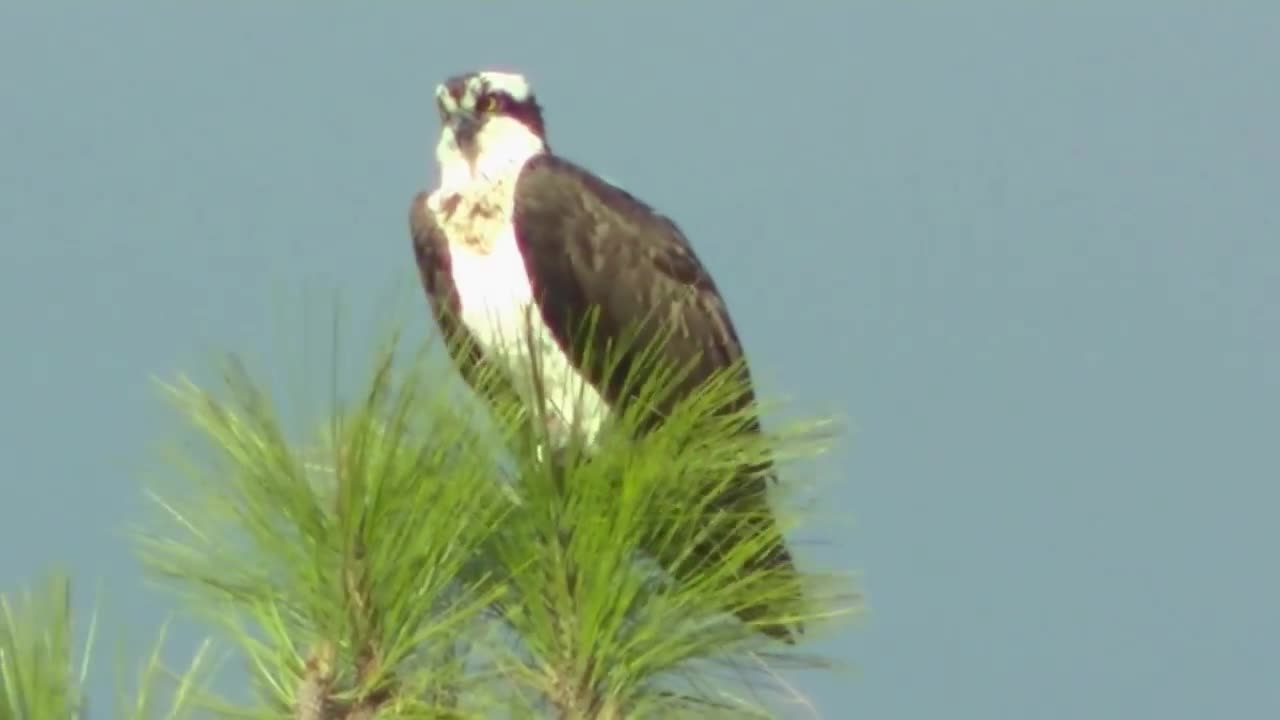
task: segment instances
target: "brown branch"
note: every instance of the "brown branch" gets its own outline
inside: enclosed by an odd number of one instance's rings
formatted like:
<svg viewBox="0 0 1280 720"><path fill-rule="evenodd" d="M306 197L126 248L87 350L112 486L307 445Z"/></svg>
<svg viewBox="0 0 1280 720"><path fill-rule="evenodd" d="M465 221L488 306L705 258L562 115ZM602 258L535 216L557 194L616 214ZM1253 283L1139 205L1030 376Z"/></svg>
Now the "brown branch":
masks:
<svg viewBox="0 0 1280 720"><path fill-rule="evenodd" d="M334 649L330 643L324 641L309 657L306 662L306 668L301 682L295 692L295 707L294 716L295 720L328 720L330 713L329 693L333 680Z"/></svg>
<svg viewBox="0 0 1280 720"><path fill-rule="evenodd" d="M557 678L550 698L556 717L562 720L623 720L624 714L613 700L602 696L597 688L591 686L579 679L569 678Z"/></svg>

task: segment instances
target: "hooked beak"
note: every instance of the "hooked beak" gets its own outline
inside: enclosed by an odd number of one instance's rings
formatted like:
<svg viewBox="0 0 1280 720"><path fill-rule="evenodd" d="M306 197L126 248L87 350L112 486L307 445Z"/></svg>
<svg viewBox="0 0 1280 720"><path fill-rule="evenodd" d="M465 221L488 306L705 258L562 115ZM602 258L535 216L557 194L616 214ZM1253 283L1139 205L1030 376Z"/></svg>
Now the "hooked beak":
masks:
<svg viewBox="0 0 1280 720"><path fill-rule="evenodd" d="M457 142L461 145L470 145L475 139L479 126L479 121L474 114L462 110L449 115L445 121L452 131Z"/></svg>
<svg viewBox="0 0 1280 720"><path fill-rule="evenodd" d="M479 127L479 118L473 113L463 107L461 103L465 89L461 78L456 78L438 87L436 94L438 110L442 124L450 129L459 145L470 145L474 140Z"/></svg>

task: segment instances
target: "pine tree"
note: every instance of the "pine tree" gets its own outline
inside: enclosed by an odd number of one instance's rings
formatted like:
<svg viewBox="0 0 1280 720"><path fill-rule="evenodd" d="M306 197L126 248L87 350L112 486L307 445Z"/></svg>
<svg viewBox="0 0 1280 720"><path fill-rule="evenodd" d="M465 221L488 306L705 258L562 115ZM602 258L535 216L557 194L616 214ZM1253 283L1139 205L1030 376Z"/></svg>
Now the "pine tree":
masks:
<svg viewBox="0 0 1280 720"><path fill-rule="evenodd" d="M826 442L819 424L766 434L740 433L747 415L717 412L743 393L731 373L719 378L653 428L639 429L637 418L621 417L592 452L571 449L548 458L537 425L517 403L479 404L431 351L403 355L394 339L378 349L362 394L298 440L285 430L269 396L239 362L228 361L217 393L182 380L164 387L201 442L180 457L183 483L151 495L166 521L137 534L139 552L148 571L178 592L185 607L229 638L252 684L248 705L208 693L206 647L179 679L164 717L186 717L198 708L222 716L265 718L566 718L769 717L778 713L779 669L825 664L758 631L762 625L805 623L809 640L823 619L853 609L833 577L743 570L772 539L763 533L726 550L717 561L671 577L652 558L680 558L700 539L753 518L706 511L708 503L754 461L804 459ZM20 612L5 604L0 633L0 718L78 718L80 678L73 677L65 580ZM158 644L133 703L121 703L117 717L149 718L161 715L153 688L159 662ZM670 372L659 372L639 396L660 394ZM767 608L748 625L730 612L743 607Z"/></svg>

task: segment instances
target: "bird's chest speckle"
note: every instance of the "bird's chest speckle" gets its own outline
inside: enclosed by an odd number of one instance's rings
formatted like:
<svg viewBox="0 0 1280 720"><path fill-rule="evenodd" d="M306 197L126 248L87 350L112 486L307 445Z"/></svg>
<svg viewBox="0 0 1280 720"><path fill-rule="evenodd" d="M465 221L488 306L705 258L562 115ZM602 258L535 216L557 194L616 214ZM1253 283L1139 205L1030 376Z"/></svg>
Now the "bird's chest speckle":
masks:
<svg viewBox="0 0 1280 720"><path fill-rule="evenodd" d="M450 244L453 281L458 291L461 319L481 346L485 356L499 362L527 402L533 403L538 396L544 397L546 420L555 443L564 443L575 424L588 441L593 438L608 415L607 405L600 394L578 373L543 320L534 299L533 288L511 224L510 201L490 194L484 198L460 196L444 199L440 207Z"/></svg>

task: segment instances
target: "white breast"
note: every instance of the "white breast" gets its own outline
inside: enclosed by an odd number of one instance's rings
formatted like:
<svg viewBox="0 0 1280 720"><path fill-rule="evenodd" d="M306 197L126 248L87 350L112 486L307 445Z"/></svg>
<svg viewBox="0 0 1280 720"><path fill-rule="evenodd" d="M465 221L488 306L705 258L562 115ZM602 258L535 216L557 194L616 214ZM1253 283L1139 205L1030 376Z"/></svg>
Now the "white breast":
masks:
<svg viewBox="0 0 1280 720"><path fill-rule="evenodd" d="M509 212L504 212L501 222L489 222L488 252L453 239L462 237L462 228L456 223L446 223L446 233L451 239L452 276L459 295L462 320L477 339L486 356L502 362L518 390L532 407L535 399L534 368L542 378L546 417L553 445L564 445L575 427L588 444L594 439L608 415L608 406L598 392L577 372L545 323L533 299L532 287L509 220ZM453 218L464 219L469 215L465 199L452 214Z"/></svg>

